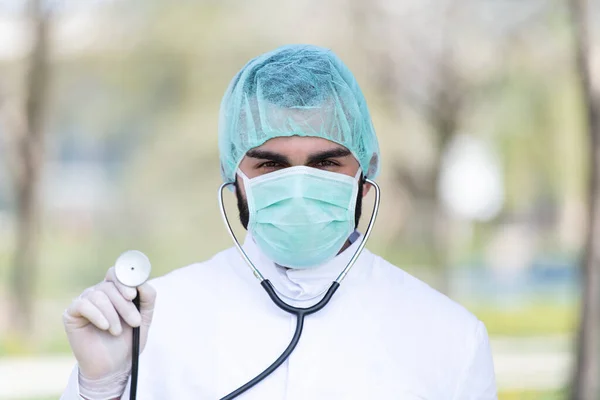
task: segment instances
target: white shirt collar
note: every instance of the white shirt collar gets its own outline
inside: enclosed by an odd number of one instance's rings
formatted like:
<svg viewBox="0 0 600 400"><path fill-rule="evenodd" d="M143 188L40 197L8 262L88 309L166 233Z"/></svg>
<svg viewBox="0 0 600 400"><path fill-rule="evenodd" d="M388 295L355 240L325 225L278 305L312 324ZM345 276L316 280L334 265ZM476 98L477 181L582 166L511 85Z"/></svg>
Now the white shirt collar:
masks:
<svg viewBox="0 0 600 400"><path fill-rule="evenodd" d="M247 235L242 247L248 256L266 279L270 280L279 294L290 300L302 302L318 298L326 291L347 265L363 239L363 235L355 231L350 237L351 245L329 262L318 267L309 269L293 269L285 268L274 263L262 252L249 233ZM365 272L366 266L362 265L367 252L365 249L344 282L348 281Z"/></svg>

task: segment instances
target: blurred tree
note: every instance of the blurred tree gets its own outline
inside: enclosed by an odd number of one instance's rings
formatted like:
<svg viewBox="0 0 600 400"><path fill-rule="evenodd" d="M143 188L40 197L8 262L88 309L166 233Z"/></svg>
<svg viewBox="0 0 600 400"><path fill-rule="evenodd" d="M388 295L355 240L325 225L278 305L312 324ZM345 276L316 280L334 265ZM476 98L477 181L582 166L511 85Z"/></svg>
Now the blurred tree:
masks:
<svg viewBox="0 0 600 400"><path fill-rule="evenodd" d="M440 186L440 181L442 158L452 140L461 128L465 98L469 93L466 80L461 78L453 58L453 45L451 39L446 39L435 63L435 83L429 88L428 101L422 102L415 98L411 99L420 110L428 123L435 139L433 151L432 163L427 174L415 176L414 172L396 165L396 176L399 182L410 190L417 199L423 215L428 216L429 232L427 244L431 248L432 261L439 270L439 278L438 289L447 294L450 292L449 271L450 220L441 201Z"/></svg>
<svg viewBox="0 0 600 400"><path fill-rule="evenodd" d="M392 102L392 106L399 114L404 102L418 112L429 127L432 139L430 161L426 170L406 168L405 164L397 163L393 166L395 178L398 185L407 189L413 200L418 215L412 217L423 218L414 225L426 226L419 241L424 240L431 262L439 271L437 288L445 293L449 293L449 249L450 221L441 201L439 190L442 157L449 144L462 127L464 106L470 91L470 82L464 78L460 65L457 61L456 46L458 42L455 32L458 24L458 15L463 6L456 1L449 1L431 17L436 21L436 29L423 31L422 26L405 26L387 15L389 25L403 26L400 36L408 38L404 47L391 37L385 42L392 45L379 54L374 78L381 93ZM415 47L412 43L421 42L426 35L432 35L436 37L432 44ZM385 12L371 11L385 19ZM364 17L365 12L357 13Z"/></svg>
<svg viewBox="0 0 600 400"><path fill-rule="evenodd" d="M409 247L423 246L428 258L421 260L439 267L440 289L447 290L447 266L456 262L458 257L456 231L460 231L460 223L448 215L441 203L438 183L442 167L442 158L458 133L472 134L492 143L502 150L508 202L506 212L518 214L523 223L531 224L529 215L540 207L530 205L551 196L552 204L562 197L558 168L563 164L563 147L556 146L557 138L567 135L571 129L555 122L571 111L562 93L564 85L547 85L552 78L562 83L571 71L563 68L563 53L552 48L561 48L562 41L554 41L547 48L539 44L539 36L557 35L557 27L551 23L557 10L550 3L537 1L507 5L465 1L446 0L431 8L432 2L377 2L366 7L360 1L354 0L352 15L360 28L353 43L368 43L365 59L369 60L369 72L380 97L385 99L392 113L396 114L395 135L401 136L392 166L396 185L408 191L412 221L404 226L402 232L390 235L394 248L409 238ZM557 221L558 207L551 207L547 220ZM418 125L407 128L407 121L415 116L420 120ZM569 141L576 141L575 135L570 134ZM546 65L552 65L552 71L546 71ZM569 174L570 181L578 180Z"/></svg>
<svg viewBox="0 0 600 400"><path fill-rule="evenodd" d="M11 156L10 168L14 185L16 224L16 240L14 257L11 273L11 315L15 332L21 336L31 331L38 258L39 240L39 193L43 154L43 122L44 100L46 96L48 76L48 13L43 9L42 0L31 0L29 6L32 42L24 88L21 102L14 99L5 99L3 110L8 149Z"/></svg>
<svg viewBox="0 0 600 400"><path fill-rule="evenodd" d="M591 58L589 22L589 8L586 0L570 0L570 6L571 16L574 32L577 75L580 87L584 109L586 115L585 126L589 139L589 156L590 166L588 196L588 223L583 265L583 295L581 313L581 322L578 341L577 360L575 376L572 392L572 400L590 400L600 398L600 321L600 88L595 87L591 72Z"/></svg>

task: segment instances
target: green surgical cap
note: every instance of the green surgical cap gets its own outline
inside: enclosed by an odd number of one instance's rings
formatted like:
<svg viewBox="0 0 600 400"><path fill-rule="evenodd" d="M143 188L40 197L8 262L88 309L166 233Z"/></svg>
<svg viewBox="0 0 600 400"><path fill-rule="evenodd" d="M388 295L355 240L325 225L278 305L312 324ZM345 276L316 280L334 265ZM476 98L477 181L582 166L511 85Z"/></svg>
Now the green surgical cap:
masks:
<svg viewBox="0 0 600 400"><path fill-rule="evenodd" d="M219 119L219 146L222 178L227 182L234 182L237 168L247 151L258 146L275 137L300 136L321 137L337 143L349 149L359 162L366 178L375 178L380 168L380 159L378 143L365 99L353 75L340 59L330 50L312 45L290 45L282 47L253 59L244 66L232 80L222 100Z"/></svg>

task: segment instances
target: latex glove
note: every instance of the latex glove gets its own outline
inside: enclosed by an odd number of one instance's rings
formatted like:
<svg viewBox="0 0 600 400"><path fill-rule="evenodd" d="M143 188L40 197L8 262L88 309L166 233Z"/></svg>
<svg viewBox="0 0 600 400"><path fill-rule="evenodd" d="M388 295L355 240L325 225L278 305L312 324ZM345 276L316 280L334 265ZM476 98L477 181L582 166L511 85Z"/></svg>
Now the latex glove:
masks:
<svg viewBox="0 0 600 400"><path fill-rule="evenodd" d="M137 293L135 288L126 287L117 281L113 266L108 271L104 281L84 291L70 306L63 315L63 321L70 345L79 367L80 394L89 399L119 398L125 389L131 368L132 344L132 327L140 326L140 352L145 348L153 313L156 296L156 290L147 283L137 288L140 296L140 310L139 313L132 301Z"/></svg>

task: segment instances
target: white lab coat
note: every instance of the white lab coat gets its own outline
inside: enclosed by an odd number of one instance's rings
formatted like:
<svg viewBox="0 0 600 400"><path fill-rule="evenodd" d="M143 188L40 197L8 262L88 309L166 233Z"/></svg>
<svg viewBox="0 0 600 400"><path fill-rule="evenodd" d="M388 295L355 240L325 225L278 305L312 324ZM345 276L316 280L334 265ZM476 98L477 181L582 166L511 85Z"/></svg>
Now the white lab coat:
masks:
<svg viewBox="0 0 600 400"><path fill-rule="evenodd" d="M372 399L481 400L496 399L495 379L488 337L484 325L462 307L415 278L365 249L327 307L306 318L303 334L296 349L285 363L265 380L237 398L241 400L368 400ZM179 269L151 282L157 291L156 307L147 345L140 358L138 400L218 400L257 375L275 360L287 346L295 328L295 317L281 310L274 305L235 249L231 248L218 254L210 260ZM265 257L249 236L243 247L265 277L270 280L289 304L304 307L314 304L346 265L362 238L326 265L310 270L288 270L275 265ZM62 400L79 400L77 372L75 367ZM128 399L128 388L122 399Z"/></svg>

